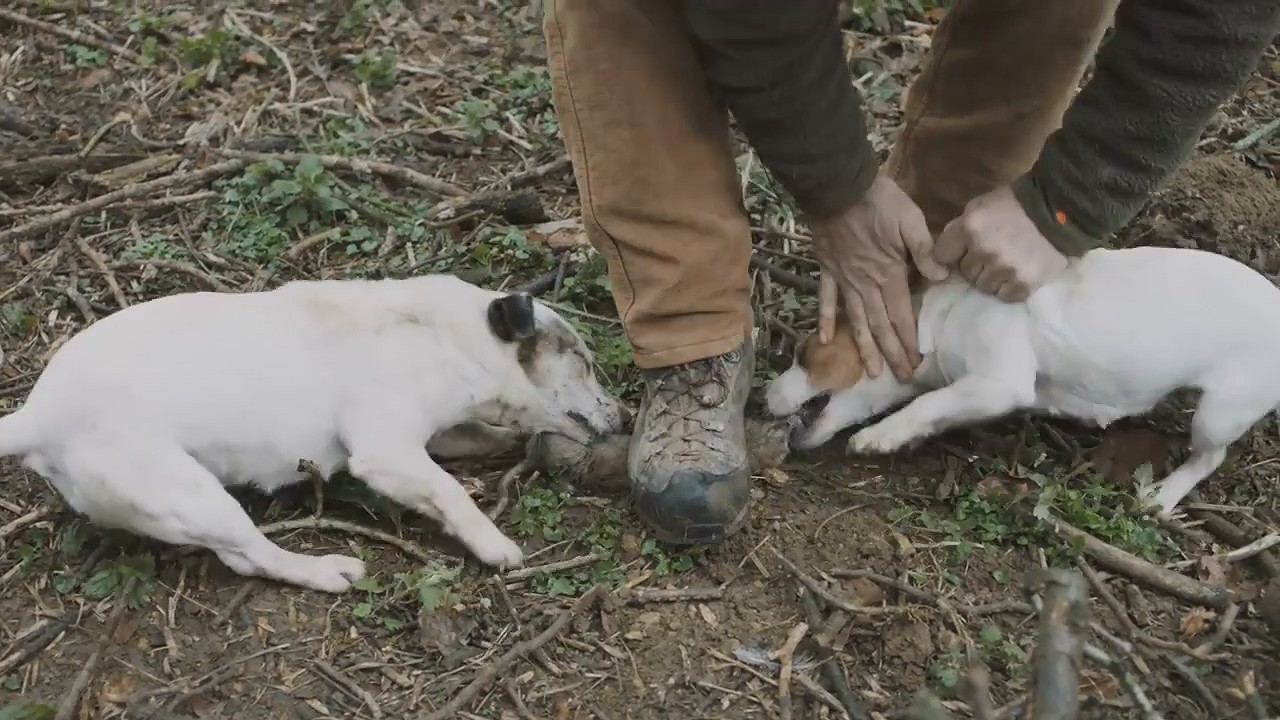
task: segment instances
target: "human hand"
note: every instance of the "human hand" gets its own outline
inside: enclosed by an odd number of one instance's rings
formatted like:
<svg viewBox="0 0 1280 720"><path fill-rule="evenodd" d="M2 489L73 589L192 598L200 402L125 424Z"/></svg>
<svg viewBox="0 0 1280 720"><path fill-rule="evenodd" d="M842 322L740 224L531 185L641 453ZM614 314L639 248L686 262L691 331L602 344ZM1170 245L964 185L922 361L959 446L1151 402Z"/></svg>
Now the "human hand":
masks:
<svg viewBox="0 0 1280 720"><path fill-rule="evenodd" d="M936 261L951 268L958 263L960 274L980 290L994 295L1007 302L1022 301L1067 265L1067 259L1039 230L1018 201L1010 187L1003 186L971 200L961 216L948 223L939 236L934 251Z"/></svg>
<svg viewBox="0 0 1280 720"><path fill-rule="evenodd" d="M900 381L908 382L919 362L916 324L907 277L907 255L925 277L935 282L947 278L948 270L933 258L933 240L921 210L890 178L878 176L860 202L832 219L811 224L815 255L821 267L819 294L819 340L826 344L834 335L837 306L841 298L867 375L878 377L886 360Z"/></svg>

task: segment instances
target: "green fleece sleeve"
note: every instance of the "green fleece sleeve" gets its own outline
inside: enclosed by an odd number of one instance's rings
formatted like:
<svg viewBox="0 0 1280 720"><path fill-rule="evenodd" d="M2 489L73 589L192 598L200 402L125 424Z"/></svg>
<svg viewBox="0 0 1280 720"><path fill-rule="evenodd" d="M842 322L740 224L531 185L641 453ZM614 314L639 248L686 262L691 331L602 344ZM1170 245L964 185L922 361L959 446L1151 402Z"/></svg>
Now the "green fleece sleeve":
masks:
<svg viewBox="0 0 1280 720"><path fill-rule="evenodd" d="M1049 137L1035 166L1014 184L1015 193L1039 228L1066 255L1080 255L1129 222L1147 200L1188 157L1214 113L1243 83L1280 27L1280 3L1275 0L1122 0L1117 9L1113 37L1098 50L1094 73L1066 113L1061 128Z"/></svg>
<svg viewBox="0 0 1280 720"><path fill-rule="evenodd" d="M866 126L860 95L853 86L844 56L835 0L685 0L684 15L711 90L727 106L762 161L806 214L821 220L845 210L861 198L877 175L878 163L866 135Z"/></svg>

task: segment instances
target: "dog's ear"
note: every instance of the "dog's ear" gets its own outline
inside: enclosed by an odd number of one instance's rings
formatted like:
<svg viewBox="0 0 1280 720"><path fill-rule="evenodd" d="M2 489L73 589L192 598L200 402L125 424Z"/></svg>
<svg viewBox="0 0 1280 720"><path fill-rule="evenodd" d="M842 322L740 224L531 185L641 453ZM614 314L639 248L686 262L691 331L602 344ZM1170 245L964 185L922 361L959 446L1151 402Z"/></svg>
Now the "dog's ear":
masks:
<svg viewBox="0 0 1280 720"><path fill-rule="evenodd" d="M487 319L490 329L497 338L505 342L514 342L535 335L536 329L533 300L530 295L523 293L505 295L490 301L487 312Z"/></svg>

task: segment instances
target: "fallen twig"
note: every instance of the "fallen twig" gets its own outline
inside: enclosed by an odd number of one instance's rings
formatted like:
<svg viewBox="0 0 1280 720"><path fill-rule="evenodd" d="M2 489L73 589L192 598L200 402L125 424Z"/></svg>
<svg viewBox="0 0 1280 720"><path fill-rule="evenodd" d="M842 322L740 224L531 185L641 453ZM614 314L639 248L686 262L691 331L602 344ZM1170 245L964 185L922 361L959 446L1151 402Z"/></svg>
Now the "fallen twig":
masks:
<svg viewBox="0 0 1280 720"><path fill-rule="evenodd" d="M617 601L621 604L636 604L720 600L723 596L723 589L716 587L707 588L651 589L628 589L619 591L616 595Z"/></svg>
<svg viewBox="0 0 1280 720"><path fill-rule="evenodd" d="M86 240L78 233L74 233L74 242L79 250L104 277L106 283L120 310L131 306L122 289L114 273L107 265L103 255L90 246Z"/></svg>
<svg viewBox="0 0 1280 720"><path fill-rule="evenodd" d="M62 27L48 22L30 17L12 10L0 8L0 18L21 25L83 45L94 47L124 58L136 64L142 64L146 61L137 53L126 48L74 29Z"/></svg>
<svg viewBox="0 0 1280 720"><path fill-rule="evenodd" d="M454 717L461 708L473 700L510 666L533 651L544 646L560 634L573 619L587 610L607 591L604 585L596 585L584 594L569 608L561 612L558 618L542 632L530 640L519 642L497 660L483 668L471 682L439 709L425 716L420 720L443 720Z"/></svg>
<svg viewBox="0 0 1280 720"><path fill-rule="evenodd" d="M498 496L494 506L488 513L488 517L492 520L496 520L506 509L510 502L510 491L516 481L523 478L533 470L535 464L527 457L504 473L499 482L497 490Z"/></svg>
<svg viewBox="0 0 1280 720"><path fill-rule="evenodd" d="M1203 523L1206 530L1225 543L1235 547L1243 547L1250 542L1248 534L1236 525L1217 514L1206 510L1191 510L1190 514ZM1262 551L1255 555L1252 559L1266 574L1270 578L1280 577L1280 562L1268 551Z"/></svg>
<svg viewBox="0 0 1280 720"><path fill-rule="evenodd" d="M413 541L397 537L381 531L340 520L312 516L303 518L280 521L259 526L259 531L266 535L300 529L323 530L338 530L380 541L396 547L423 563L431 563L440 559L440 555L435 555Z"/></svg>
<svg viewBox="0 0 1280 720"><path fill-rule="evenodd" d="M776 658L780 664L778 686L779 707L781 720L790 720L792 716L792 700L790 692L790 686L792 675L792 665L796 648L800 641L809 630L807 623L801 622L792 629L781 648L776 652Z"/></svg>
<svg viewBox="0 0 1280 720"><path fill-rule="evenodd" d="M1035 574L1034 583L1043 587L1044 599L1040 614L1037 645L1032 657L1032 686L1026 714L1030 720L1074 720L1079 714L1079 674L1081 669L1084 639L1088 631L1088 591L1084 578L1061 570Z"/></svg>
<svg viewBox="0 0 1280 720"><path fill-rule="evenodd" d="M1083 653L1086 658L1107 668L1131 697L1142 713L1143 720L1162 720L1162 716L1155 708L1149 698L1133 676L1119 659L1092 645L1086 643L1083 648ZM1036 720L1035 716L1029 715L1030 720Z"/></svg>
<svg viewBox="0 0 1280 720"><path fill-rule="evenodd" d="M1224 557L1228 562L1236 562L1256 556L1280 544L1280 533L1271 533L1233 551L1227 553Z"/></svg>
<svg viewBox="0 0 1280 720"><path fill-rule="evenodd" d="M437 194L453 197L464 197L468 195L467 191L451 183L424 174L410 168L379 161L331 155L315 155L321 164L328 169L338 169L358 173L383 175ZM223 156L253 162L264 162L273 160L288 164L298 164L308 155L296 153L271 153L229 149L224 149L220 151Z"/></svg>
<svg viewBox="0 0 1280 720"><path fill-rule="evenodd" d="M1247 135L1231 145L1231 150L1239 152L1250 148L1275 131L1280 128L1280 118L1276 118L1262 125Z"/></svg>
<svg viewBox="0 0 1280 720"><path fill-rule="evenodd" d="M121 585L116 596L116 603L105 624L102 637L98 645L65 691L57 709L54 720L69 720L76 715L83 694L88 687L107 647L113 643L113 636L129 606L127 598L137 581L131 577Z"/></svg>
<svg viewBox="0 0 1280 720"><path fill-rule="evenodd" d="M1219 610L1223 610L1233 599L1233 594L1226 588L1210 586L1179 573L1152 564L1132 554L1114 547L1054 517L1045 518L1045 524L1056 534L1064 540L1081 543L1084 552L1103 566L1189 602Z"/></svg>
<svg viewBox="0 0 1280 720"><path fill-rule="evenodd" d="M91 213L118 202L140 198L167 189L189 184L203 183L213 179L242 169L245 163L241 160L228 160L192 172L175 174L128 186L67 207L61 210L34 219L27 223L0 231L0 245L56 226L83 215Z"/></svg>
<svg viewBox="0 0 1280 720"><path fill-rule="evenodd" d="M369 708L374 720L379 720L383 717L381 708L371 693L352 680L335 667L321 659L314 659L310 661L315 670L355 699L361 701Z"/></svg>
<svg viewBox="0 0 1280 720"><path fill-rule="evenodd" d="M1031 606L1025 602L1012 599L980 604L955 604L950 600L890 577L867 570L833 570L828 572L830 576L838 578L863 578L898 590L909 597L921 602L939 607L944 606L960 614L974 617L998 614L1008 612L1030 614L1034 611Z"/></svg>
<svg viewBox="0 0 1280 720"><path fill-rule="evenodd" d="M847 677L837 660L831 645L832 639L825 629L815 634L815 655L822 673L827 680L833 693L844 707L846 713L853 720L870 720L867 711L857 699L853 692ZM810 627L817 628L823 625L821 612L808 588L802 588L800 594L801 603ZM847 617L842 611L836 610L841 616Z"/></svg>
<svg viewBox="0 0 1280 720"><path fill-rule="evenodd" d="M818 281L791 272L775 266L754 254L750 259L751 266L766 272L777 282L782 285L807 294L817 294L819 285Z"/></svg>
<svg viewBox="0 0 1280 720"><path fill-rule="evenodd" d="M47 507L42 507L31 511L7 523L0 527L0 547L3 547L7 538L28 526L45 520L53 517L56 515L55 511Z"/></svg>
<svg viewBox="0 0 1280 720"><path fill-rule="evenodd" d="M586 555L541 565L516 569L503 575L503 580L508 584L528 579L540 575L574 569L588 565L603 559L606 555L598 553L592 553Z"/></svg>
<svg viewBox="0 0 1280 720"><path fill-rule="evenodd" d="M898 614L906 611L909 606L866 606L856 605L835 595L814 578L805 573L777 549L771 549L773 553L788 571L809 590L830 605L853 615L875 615Z"/></svg>

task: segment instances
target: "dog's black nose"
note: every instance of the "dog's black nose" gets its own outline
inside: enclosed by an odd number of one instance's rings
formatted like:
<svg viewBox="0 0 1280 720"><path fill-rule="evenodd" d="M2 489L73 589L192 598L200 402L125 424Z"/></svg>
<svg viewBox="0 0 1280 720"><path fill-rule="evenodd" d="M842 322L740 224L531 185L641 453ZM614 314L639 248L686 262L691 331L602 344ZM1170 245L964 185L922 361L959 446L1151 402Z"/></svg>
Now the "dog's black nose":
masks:
<svg viewBox="0 0 1280 720"><path fill-rule="evenodd" d="M809 427L819 418L831 399L830 393L822 393L810 399L803 404L798 412L798 416L801 426L805 428Z"/></svg>
<svg viewBox="0 0 1280 720"><path fill-rule="evenodd" d="M589 434L593 436L597 432L586 416L576 411L569 411L565 413L574 423L578 425Z"/></svg>

